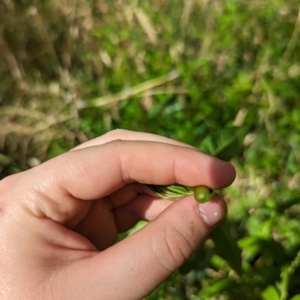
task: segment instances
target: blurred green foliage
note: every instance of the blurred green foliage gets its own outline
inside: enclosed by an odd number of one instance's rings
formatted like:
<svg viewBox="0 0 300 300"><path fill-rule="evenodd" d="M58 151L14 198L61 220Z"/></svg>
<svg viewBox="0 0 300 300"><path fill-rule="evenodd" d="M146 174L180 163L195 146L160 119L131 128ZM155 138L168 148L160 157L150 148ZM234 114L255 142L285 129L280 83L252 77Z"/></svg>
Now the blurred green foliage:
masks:
<svg viewBox="0 0 300 300"><path fill-rule="evenodd" d="M236 274L222 257L216 254L214 245L209 238L187 263L146 299L239 299L241 294L244 299L299 299L300 257L300 208L299 204L300 160L300 16L298 1L266 0L257 1L235 0L136 1L82 0L45 1L25 0L3 0L0 4L0 76L0 169L1 177L32 167L47 159L57 155L86 140L116 128L124 128L161 134L199 147L201 141L221 128L239 126L247 128L243 151L232 160L237 170L237 178L233 186L223 192L229 207L228 219L232 233L242 251L243 275Z"/></svg>

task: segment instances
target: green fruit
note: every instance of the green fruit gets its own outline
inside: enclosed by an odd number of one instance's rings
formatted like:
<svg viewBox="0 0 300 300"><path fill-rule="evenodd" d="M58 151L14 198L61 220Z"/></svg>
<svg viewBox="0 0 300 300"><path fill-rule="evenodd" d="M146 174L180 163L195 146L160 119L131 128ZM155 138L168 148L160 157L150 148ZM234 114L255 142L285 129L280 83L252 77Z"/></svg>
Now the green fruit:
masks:
<svg viewBox="0 0 300 300"><path fill-rule="evenodd" d="M213 196L214 194L211 189L210 189L205 186L196 186L194 189L194 198L195 198L197 202L202 203L209 201Z"/></svg>

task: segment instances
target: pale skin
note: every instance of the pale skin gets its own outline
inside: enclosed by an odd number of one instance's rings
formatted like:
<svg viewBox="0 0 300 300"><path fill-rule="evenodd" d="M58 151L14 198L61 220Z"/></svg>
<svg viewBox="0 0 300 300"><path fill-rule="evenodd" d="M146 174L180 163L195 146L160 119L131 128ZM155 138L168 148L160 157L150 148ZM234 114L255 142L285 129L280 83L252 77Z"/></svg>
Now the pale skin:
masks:
<svg viewBox="0 0 300 300"><path fill-rule="evenodd" d="M71 151L30 170L6 178L0 181L0 299L67 299L109 299L128 300L141 299L154 289L187 260L216 225L226 214L226 205L219 195L206 203L198 205L192 195L178 200L159 199L144 184L171 184L175 182L189 186L204 185L214 188L222 188L231 184L235 177L235 170L230 164L205 154L190 146L167 138L150 134L121 130L115 130L79 146ZM120 242L115 244L118 233L129 229L140 219L151 221L144 228Z"/></svg>

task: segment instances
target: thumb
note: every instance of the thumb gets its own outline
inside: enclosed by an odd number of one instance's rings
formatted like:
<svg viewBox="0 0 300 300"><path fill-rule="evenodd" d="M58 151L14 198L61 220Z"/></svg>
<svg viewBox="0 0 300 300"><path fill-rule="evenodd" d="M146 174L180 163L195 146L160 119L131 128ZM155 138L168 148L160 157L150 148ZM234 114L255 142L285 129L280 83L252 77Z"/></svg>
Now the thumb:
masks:
<svg viewBox="0 0 300 300"><path fill-rule="evenodd" d="M155 288L174 271L177 269L187 260L220 220L226 216L226 206L223 200L219 196L215 196L211 201L203 204L198 204L191 195L176 202L163 211L159 217L134 234L97 255L84 265L85 270L83 278L77 280L88 280L93 291L89 289L89 296L102 294L103 299L141 299Z"/></svg>

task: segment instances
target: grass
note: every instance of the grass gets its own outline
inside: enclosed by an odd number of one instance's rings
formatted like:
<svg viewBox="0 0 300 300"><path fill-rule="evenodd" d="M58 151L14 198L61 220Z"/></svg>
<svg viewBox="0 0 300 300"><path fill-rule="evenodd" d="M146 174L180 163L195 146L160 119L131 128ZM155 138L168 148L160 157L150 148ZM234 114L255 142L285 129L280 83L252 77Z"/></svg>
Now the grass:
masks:
<svg viewBox="0 0 300 300"><path fill-rule="evenodd" d="M211 242L207 242L186 265L154 292L147 299L200 299L205 296L211 299L236 299L237 295L243 294L245 299L274 299L274 293L282 300L300 293L297 283L300 270L296 266L287 277L286 269L291 269L299 251L299 198L298 194L300 179L300 110L300 9L298 1L263 0L259 1L154 0L150 2L134 1L102 1L74 0L38 2L29 0L5 0L0 3L0 43L1 49L0 80L0 177L32 167L89 139L115 128L125 128L162 134L198 146L204 137L221 128L233 126L244 126L249 129L244 142L244 151L231 161L239 171L235 183L225 194L229 207L229 219L239 244L243 247L243 277L238 277L216 253Z"/></svg>

